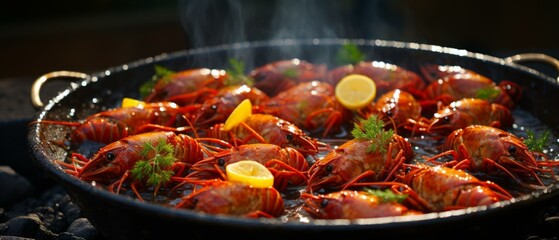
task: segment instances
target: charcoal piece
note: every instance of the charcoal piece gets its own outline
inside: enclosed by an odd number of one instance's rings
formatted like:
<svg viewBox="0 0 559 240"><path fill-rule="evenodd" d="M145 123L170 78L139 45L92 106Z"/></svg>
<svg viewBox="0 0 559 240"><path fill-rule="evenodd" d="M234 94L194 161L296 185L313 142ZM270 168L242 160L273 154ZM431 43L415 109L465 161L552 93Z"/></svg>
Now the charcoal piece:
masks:
<svg viewBox="0 0 559 240"><path fill-rule="evenodd" d="M36 209L35 210L35 214L37 214L46 228L55 233L58 233L64 231L67 227L68 225L65 217L63 213L54 209L55 208L49 207L40 207Z"/></svg>
<svg viewBox="0 0 559 240"><path fill-rule="evenodd" d="M65 195L60 201L58 205L60 210L66 217L67 224L69 225L74 222L77 218L83 217L81 210L78 205L71 201L71 199L69 195Z"/></svg>
<svg viewBox="0 0 559 240"><path fill-rule="evenodd" d="M30 182L25 178L14 171L11 167L7 166L0 166L0 207L4 207L9 206L22 199L27 197L33 193L34 189Z"/></svg>
<svg viewBox="0 0 559 240"><path fill-rule="evenodd" d="M87 239L77 236L73 235L72 233L64 232L60 234L59 234L56 240L87 240Z"/></svg>
<svg viewBox="0 0 559 240"><path fill-rule="evenodd" d="M11 236L15 236L28 238L41 239L56 239L57 235L53 233L44 226L39 217L35 214L28 214L30 215L17 217L11 219L7 222L0 229L0 235Z"/></svg>
<svg viewBox="0 0 559 240"><path fill-rule="evenodd" d="M95 227L90 223L88 219L84 218L78 218L73 222L67 230L67 232L79 237L86 239L93 239L97 236L97 231Z"/></svg>

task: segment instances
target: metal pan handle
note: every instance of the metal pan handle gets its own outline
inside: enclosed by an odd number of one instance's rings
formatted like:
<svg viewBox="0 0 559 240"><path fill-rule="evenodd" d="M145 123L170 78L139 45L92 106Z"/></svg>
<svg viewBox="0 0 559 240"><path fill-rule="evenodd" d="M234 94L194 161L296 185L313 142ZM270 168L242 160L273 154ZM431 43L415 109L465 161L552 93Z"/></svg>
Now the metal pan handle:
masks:
<svg viewBox="0 0 559 240"><path fill-rule="evenodd" d="M513 63L517 63L531 61L535 61L547 63L553 66L559 73L559 61L555 58L545 54L539 53L522 53L524 54L519 54L508 57L504 59L505 61ZM559 75L556 80L559 82Z"/></svg>
<svg viewBox="0 0 559 240"><path fill-rule="evenodd" d="M31 96L31 102L34 108L39 109L43 107L44 105L40 97L40 92L42 87L46 82L54 79L69 80L73 81L76 79L85 79L89 78L89 75L84 73L79 72L67 71L55 71L43 75L36 79L32 84L30 98Z"/></svg>

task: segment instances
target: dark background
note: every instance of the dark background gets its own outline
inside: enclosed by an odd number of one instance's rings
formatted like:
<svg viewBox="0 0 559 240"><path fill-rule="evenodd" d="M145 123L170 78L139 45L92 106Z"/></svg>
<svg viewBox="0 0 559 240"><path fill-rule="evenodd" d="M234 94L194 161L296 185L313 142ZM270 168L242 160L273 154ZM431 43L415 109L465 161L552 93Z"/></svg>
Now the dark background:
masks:
<svg viewBox="0 0 559 240"><path fill-rule="evenodd" d="M559 57L559 19L556 14L559 7L558 1L483 1L403 0L360 0L270 1L248 0L233 1L219 0L78 0L60 0L46 1L30 0L26 1L11 1L0 6L0 79L19 77L37 77L47 72L59 70L70 70L90 73L151 56L195 47L242 41L264 40L276 38L316 38L320 37L371 38L425 43L466 49L471 51L500 56L522 52L538 51Z"/></svg>

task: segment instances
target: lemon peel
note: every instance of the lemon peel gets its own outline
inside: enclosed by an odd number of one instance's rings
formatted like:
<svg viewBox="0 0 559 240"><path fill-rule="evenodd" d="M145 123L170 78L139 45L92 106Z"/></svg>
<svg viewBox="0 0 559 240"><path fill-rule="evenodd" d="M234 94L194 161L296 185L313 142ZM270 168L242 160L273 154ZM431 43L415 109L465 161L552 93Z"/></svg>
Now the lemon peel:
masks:
<svg viewBox="0 0 559 240"><path fill-rule="evenodd" d="M122 99L121 107L125 108L130 107L140 107L140 108L145 106L145 102L143 101L131 98L126 97Z"/></svg>
<svg viewBox="0 0 559 240"><path fill-rule="evenodd" d="M235 127L239 124L247 119L252 113L252 105L249 99L245 99L234 109L227 119L223 125L222 130L224 131L228 131Z"/></svg>
<svg viewBox="0 0 559 240"><path fill-rule="evenodd" d="M367 106L375 98L376 94L376 85L374 81L370 78L364 75L358 74L350 74L341 79L339 83L335 86L335 95L337 100L345 107L351 110L355 110Z"/></svg>
<svg viewBox="0 0 559 240"><path fill-rule="evenodd" d="M235 182L239 182L243 183L259 188L264 188L273 186L274 178L271 172L262 164L256 161L250 160L242 160L237 162L226 165L226 174L229 181Z"/></svg>

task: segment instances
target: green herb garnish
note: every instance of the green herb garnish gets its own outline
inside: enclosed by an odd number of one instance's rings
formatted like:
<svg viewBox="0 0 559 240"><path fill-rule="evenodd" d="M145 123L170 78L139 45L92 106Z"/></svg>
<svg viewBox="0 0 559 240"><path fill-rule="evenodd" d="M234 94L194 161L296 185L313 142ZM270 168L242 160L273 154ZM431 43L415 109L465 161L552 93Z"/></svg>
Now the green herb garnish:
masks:
<svg viewBox="0 0 559 240"><path fill-rule="evenodd" d="M168 77L176 72L169 69L165 67L159 65L155 65L155 73L154 77L156 80L161 79L166 79L166 81L169 81L170 79Z"/></svg>
<svg viewBox="0 0 559 240"><path fill-rule="evenodd" d="M479 89L476 93L476 98L487 100L491 100L497 97L500 93L500 92L499 88L496 88L491 87L487 88Z"/></svg>
<svg viewBox="0 0 559 240"><path fill-rule="evenodd" d="M371 115L368 119L359 119L358 123L354 123L354 128L351 132L353 136L357 139L359 139L371 141L371 144L368 149L368 152L374 152L378 151L382 153L386 152L386 147L391 139L394 133L393 129L385 130L384 127L384 122L375 115Z"/></svg>
<svg viewBox="0 0 559 240"><path fill-rule="evenodd" d="M145 180L148 185L155 186L157 188L162 184L168 182L174 173L170 168L176 160L173 154L174 150L171 144L167 143L162 138L155 147L150 143L145 143L142 148L140 154L143 160L137 162L131 171L133 177L137 180Z"/></svg>
<svg viewBox="0 0 559 240"><path fill-rule="evenodd" d="M364 55L359 48L355 44L351 43L345 43L342 47L338 52L336 58L337 63L341 65L348 64L355 64L364 60Z"/></svg>
<svg viewBox="0 0 559 240"><path fill-rule="evenodd" d="M139 89L140 95L144 98L149 95L152 91L156 83L160 80L166 82L172 81L171 80L170 75L174 74L175 72L169 69L159 65L155 65L154 70L155 68L155 73L150 80L141 85Z"/></svg>
<svg viewBox="0 0 559 240"><path fill-rule="evenodd" d="M526 133L527 133L527 137L524 141L525 145L527 146L529 150L534 151L541 152L546 145L548 141L550 136L550 132L549 130L545 130L539 138L536 138L535 134L532 130L527 130Z"/></svg>
<svg viewBox="0 0 559 240"><path fill-rule="evenodd" d="M285 70L283 73L284 76L290 78L297 78L299 74L298 70L295 68L292 68Z"/></svg>
<svg viewBox="0 0 559 240"><path fill-rule="evenodd" d="M252 86L253 84L253 80L246 75L245 72L245 66L244 62L234 59L229 59L229 68L226 69L227 74L228 72L229 78L225 80L227 81L224 83L229 86L234 85L245 85Z"/></svg>
<svg viewBox="0 0 559 240"><path fill-rule="evenodd" d="M407 198L407 194L399 194L395 193L389 189L382 190L378 189L363 188L365 189L363 190L369 194L379 197L380 199L381 197L382 202L396 202L401 203Z"/></svg>

